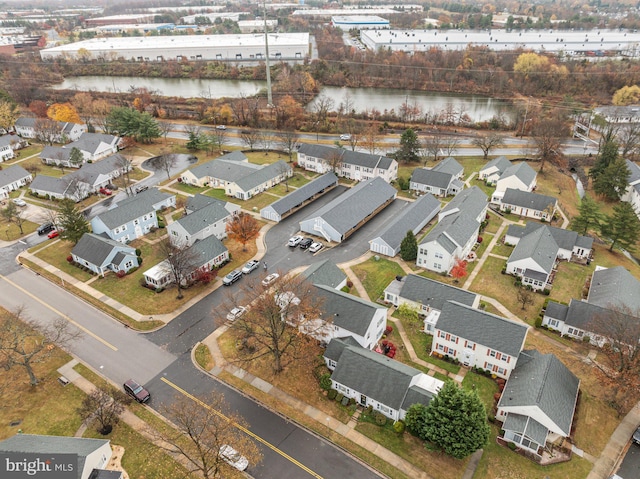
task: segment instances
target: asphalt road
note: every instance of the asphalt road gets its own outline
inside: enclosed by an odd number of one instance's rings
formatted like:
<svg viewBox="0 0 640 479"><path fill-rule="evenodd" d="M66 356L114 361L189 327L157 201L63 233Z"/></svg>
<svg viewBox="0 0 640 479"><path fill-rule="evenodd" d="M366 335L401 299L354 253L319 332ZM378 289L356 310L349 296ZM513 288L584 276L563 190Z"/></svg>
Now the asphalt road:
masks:
<svg viewBox="0 0 640 479"><path fill-rule="evenodd" d="M640 475L640 446L632 442L631 443L625 456L617 473L622 479L637 479Z"/></svg>

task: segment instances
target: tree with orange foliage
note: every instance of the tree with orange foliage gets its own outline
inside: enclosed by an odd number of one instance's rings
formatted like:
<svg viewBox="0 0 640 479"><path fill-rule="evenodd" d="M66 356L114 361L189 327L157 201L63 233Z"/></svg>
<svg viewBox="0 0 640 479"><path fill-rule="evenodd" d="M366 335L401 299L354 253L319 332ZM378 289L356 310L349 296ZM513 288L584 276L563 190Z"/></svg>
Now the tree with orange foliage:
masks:
<svg viewBox="0 0 640 479"><path fill-rule="evenodd" d="M47 116L51 119L55 121L76 123L81 125L82 121L79 116L79 115L74 106L69 103L55 103L50 106L47 111Z"/></svg>
<svg viewBox="0 0 640 479"><path fill-rule="evenodd" d="M451 275L456 283L461 279L467 276L467 262L457 257L455 263L451 271Z"/></svg>
<svg viewBox="0 0 640 479"><path fill-rule="evenodd" d="M243 251L247 251L246 243L257 238L259 234L260 227L257 221L249 213L241 212L226 224L226 232L229 238L233 240L238 241L243 244Z"/></svg>

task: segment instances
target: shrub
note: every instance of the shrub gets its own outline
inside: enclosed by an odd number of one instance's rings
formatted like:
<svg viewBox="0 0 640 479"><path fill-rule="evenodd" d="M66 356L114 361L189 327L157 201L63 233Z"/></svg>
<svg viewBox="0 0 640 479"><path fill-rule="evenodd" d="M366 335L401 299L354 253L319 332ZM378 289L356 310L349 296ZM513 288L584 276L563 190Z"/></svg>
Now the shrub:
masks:
<svg viewBox="0 0 640 479"><path fill-rule="evenodd" d="M379 412L375 412L374 415L374 419L376 424L380 426L384 426L385 425L387 421L387 417L383 414Z"/></svg>
<svg viewBox="0 0 640 479"><path fill-rule="evenodd" d="M333 389L331 389L328 391L327 398L331 400L335 399L338 393L337 390Z"/></svg>
<svg viewBox="0 0 640 479"><path fill-rule="evenodd" d="M341 291L347 293L351 292L350 291L350 288L347 286L345 286L341 288Z"/></svg>
<svg viewBox="0 0 640 479"><path fill-rule="evenodd" d="M349 401L349 405L352 406L356 404L356 402L354 398L350 398Z"/></svg>
<svg viewBox="0 0 640 479"><path fill-rule="evenodd" d="M73 257L70 255L69 254L66 258L66 261L70 263L73 262Z"/></svg>
<svg viewBox="0 0 640 479"><path fill-rule="evenodd" d="M372 405L368 405L366 409L366 413L367 415L371 415L373 410L373 406Z"/></svg>
<svg viewBox="0 0 640 479"><path fill-rule="evenodd" d="M517 447L514 443L510 442L508 443L506 444L508 444L508 448L512 450L513 451L515 451Z"/></svg>
<svg viewBox="0 0 640 479"><path fill-rule="evenodd" d="M477 241L477 243L480 243L478 244L482 243L483 239L481 236L478 236Z"/></svg>
<svg viewBox="0 0 640 479"><path fill-rule="evenodd" d="M341 393L338 393L335 398L335 399L337 402L341 402L344 397L345 396Z"/></svg>
<svg viewBox="0 0 640 479"><path fill-rule="evenodd" d="M351 280L347 280L347 283L346 284L348 288L352 288L353 286L353 282Z"/></svg>
<svg viewBox="0 0 640 479"><path fill-rule="evenodd" d="M541 317L537 317L534 324L535 328L540 328L542 325L542 319Z"/></svg>
<svg viewBox="0 0 640 479"><path fill-rule="evenodd" d="M543 292L543 293L545 296L549 296L551 291L551 290L547 288L548 289L544 289Z"/></svg>
<svg viewBox="0 0 640 479"><path fill-rule="evenodd" d="M324 373L320 378L319 382L321 389L329 391L331 388L332 383L330 378L330 374L328 373Z"/></svg>
<svg viewBox="0 0 640 479"><path fill-rule="evenodd" d="M116 276L119 278L123 278L126 274L127 273L123 270L119 270L118 272L117 270Z"/></svg>
<svg viewBox="0 0 640 479"><path fill-rule="evenodd" d="M395 422L394 422L393 426L394 430L397 434L401 434L404 432L405 428L405 424L403 421L399 420Z"/></svg>
<svg viewBox="0 0 640 479"><path fill-rule="evenodd" d="M142 253L140 249L138 248L136 248L135 251L136 256L140 257Z"/></svg>
<svg viewBox="0 0 640 479"><path fill-rule="evenodd" d="M389 325L387 326L386 326L384 334L387 336L391 334L393 331L393 327Z"/></svg>
<svg viewBox="0 0 640 479"><path fill-rule="evenodd" d="M139 265L141 265L143 261L143 258L141 257L137 257L137 258Z"/></svg>
<svg viewBox="0 0 640 479"><path fill-rule="evenodd" d="M496 419L494 415L490 414L489 416L488 414L488 421L492 423L495 423Z"/></svg>

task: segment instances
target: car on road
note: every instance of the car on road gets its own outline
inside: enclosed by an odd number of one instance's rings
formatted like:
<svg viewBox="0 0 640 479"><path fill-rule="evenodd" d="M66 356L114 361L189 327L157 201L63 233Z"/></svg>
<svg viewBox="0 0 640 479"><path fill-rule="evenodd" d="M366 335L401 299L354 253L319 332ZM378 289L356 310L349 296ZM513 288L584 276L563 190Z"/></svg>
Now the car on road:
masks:
<svg viewBox="0 0 640 479"><path fill-rule="evenodd" d="M307 249L313 244L313 240L310 238L304 238L298 245L299 248L303 249Z"/></svg>
<svg viewBox="0 0 640 479"><path fill-rule="evenodd" d="M249 274L250 273L259 267L260 261L256 260L250 260L252 261L247 262L241 271L245 274Z"/></svg>
<svg viewBox="0 0 640 479"><path fill-rule="evenodd" d="M344 141L348 141L351 140L351 134L341 134L340 136L340 140Z"/></svg>
<svg viewBox="0 0 640 479"><path fill-rule="evenodd" d="M304 238L301 236L298 235L291 237L288 242L288 246L291 247L296 247Z"/></svg>
<svg viewBox="0 0 640 479"><path fill-rule="evenodd" d="M59 231L57 230L53 230L47 235L49 239L51 239L55 238L59 236Z"/></svg>
<svg viewBox="0 0 640 479"><path fill-rule="evenodd" d="M147 390L132 379L130 379L125 382L123 386L126 393L135 399L138 403L143 403L147 402L150 398L150 394Z"/></svg>
<svg viewBox="0 0 640 479"><path fill-rule="evenodd" d="M318 252L319 250L323 248L323 246L321 243L317 242L313 242L310 246L309 248L309 252L314 253Z"/></svg>
<svg viewBox="0 0 640 479"><path fill-rule="evenodd" d="M140 193L147 190L149 187L146 185L143 185L136 187L135 190L136 193Z"/></svg>
<svg viewBox="0 0 640 479"><path fill-rule="evenodd" d="M48 222L41 225L37 228L37 231L38 235L43 235L50 232L51 231L55 228L54 224L50 222Z"/></svg>
<svg viewBox="0 0 640 479"><path fill-rule="evenodd" d="M246 307L240 306L231 309L231 311L227 314L226 319L230 321L233 321L237 319L243 315L246 311Z"/></svg>
<svg viewBox="0 0 640 479"><path fill-rule="evenodd" d="M220 455L223 459L223 460L236 469L240 471L246 470L248 466L248 460L229 445L222 445L220 448Z"/></svg>
<svg viewBox="0 0 640 479"><path fill-rule="evenodd" d="M277 273L271 273L262 280L262 285L266 287L271 285L272 284L279 278L279 274Z"/></svg>
<svg viewBox="0 0 640 479"><path fill-rule="evenodd" d="M635 431L632 437L632 441L637 444L640 445L640 425Z"/></svg>
<svg viewBox="0 0 640 479"><path fill-rule="evenodd" d="M107 188L103 187L102 186L99 190L100 193L107 196L111 196L112 195L112 191Z"/></svg>
<svg viewBox="0 0 640 479"><path fill-rule="evenodd" d="M241 279L242 275L243 275L242 271L238 270L233 270L224 277L222 281L223 285L228 286L234 283L240 279Z"/></svg>
<svg viewBox="0 0 640 479"><path fill-rule="evenodd" d="M27 203L23 200L20 198L16 198L12 200L15 205L22 207L26 207L27 205Z"/></svg>
<svg viewBox="0 0 640 479"><path fill-rule="evenodd" d="M218 125L217 124L216 129L221 130L225 130L228 128L224 125Z"/></svg>

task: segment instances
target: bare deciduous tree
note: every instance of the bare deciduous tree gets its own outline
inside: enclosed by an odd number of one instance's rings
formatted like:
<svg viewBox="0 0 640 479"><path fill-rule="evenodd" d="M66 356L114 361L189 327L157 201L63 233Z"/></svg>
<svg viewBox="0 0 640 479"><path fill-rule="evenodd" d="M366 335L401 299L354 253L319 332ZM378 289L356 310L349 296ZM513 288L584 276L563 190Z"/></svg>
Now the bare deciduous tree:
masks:
<svg viewBox="0 0 640 479"><path fill-rule="evenodd" d="M40 382L34 370L34 365L44 361L56 353L56 346L63 349L69 346L72 342L80 337L81 333L70 328L69 322L62 318L55 319L52 323L44 325L37 323L26 317L24 305L4 314L0 318L0 366L8 370L14 367L24 368L29 377L31 386L35 386Z"/></svg>
<svg viewBox="0 0 640 479"><path fill-rule="evenodd" d="M525 287L519 287L517 291L517 300L521 305L521 309L524 310L530 305L534 303L533 296L533 292L529 289Z"/></svg>
<svg viewBox="0 0 640 479"><path fill-rule="evenodd" d="M286 275L280 270L280 277L267 289L256 283L254 279L242 281L242 294L230 295L226 301L228 308L236 306L239 298L250 305L247 312L233 322L231 327L240 337L240 362L250 363L266 356L271 360L274 373L281 373L286 366L294 362L314 360L310 352L317 344L318 340L327 339L328 331L331 327L331 317L322 322L322 303L314 286L299 275L295 276ZM215 315L218 322L224 321L227 308L216 308Z"/></svg>
<svg viewBox="0 0 640 479"><path fill-rule="evenodd" d="M421 140L425 154L425 162L430 158L436 161L439 159L440 155L444 154L444 148L446 144L446 135L440 132L436 132L431 135L425 137Z"/></svg>
<svg viewBox="0 0 640 479"><path fill-rule="evenodd" d="M253 152L255 145L260 141L261 135L260 130L249 129L251 130L242 130L240 133L240 138L243 143Z"/></svg>
<svg viewBox="0 0 640 479"><path fill-rule="evenodd" d="M562 140L567 137L568 133L566 123L562 118L550 114L536 120L532 128L532 144L535 149L537 158L540 162L540 171L542 172L547 162L560 165L564 162L564 155L562 151Z"/></svg>
<svg viewBox="0 0 640 479"><path fill-rule="evenodd" d="M61 133L60 127L56 121L48 119L37 119L34 125L34 129L36 140L47 145L52 145L59 140Z"/></svg>
<svg viewBox="0 0 640 479"><path fill-rule="evenodd" d="M130 403L129 397L121 391L109 385L106 385L101 387L97 387L85 397L80 408L78 410L79 415L88 423L96 421L96 430L103 435L107 435L111 433L112 429L119 421L119 416L124 410L126 405Z"/></svg>
<svg viewBox="0 0 640 479"><path fill-rule="evenodd" d="M361 142L363 147L371 154L375 154L381 137L381 135L377 127L373 124L366 128L363 132L361 136Z"/></svg>
<svg viewBox="0 0 640 479"><path fill-rule="evenodd" d="M11 201L9 201L6 207L1 210L1 214L4 219L8 222L13 223L19 228L21 236L24 234L23 229L23 225L27 220L26 216L26 212Z"/></svg>
<svg viewBox="0 0 640 479"><path fill-rule="evenodd" d="M198 258L194 250L186 242L175 240L169 236L160 242L160 252L167 262L173 280L178 290L177 299L183 299L182 286L187 278L197 267Z"/></svg>
<svg viewBox="0 0 640 479"><path fill-rule="evenodd" d="M168 150L167 148L163 148L161 154L155 161L157 162L156 165L162 169L167 175L167 179L171 179L171 170L175 167L177 163L177 159L175 155Z"/></svg>
<svg viewBox="0 0 640 479"><path fill-rule="evenodd" d="M148 432L160 447L173 454L178 454L185 458L189 471L206 479L216 479L220 478L241 479L245 474L233 468L225 459L223 446L230 445L254 467L262 461L262 455L253 441L242 430L248 428L246 421L240 415L231 411L222 394L212 392L205 396L191 398L180 395L169 403L160 406L161 413L170 419L174 427L158 429L149 429Z"/></svg>
<svg viewBox="0 0 640 479"><path fill-rule="evenodd" d="M487 135L478 135L472 140L472 144L482 150L485 160L487 160L489 154L492 149L497 148L504 145L504 136L500 135L496 133L491 133Z"/></svg>
<svg viewBox="0 0 640 479"><path fill-rule="evenodd" d="M168 121L162 121L158 122L158 127L165 141L166 141L168 134L172 131L175 126L174 124Z"/></svg>
<svg viewBox="0 0 640 479"><path fill-rule="evenodd" d="M315 100L313 104L313 108L315 115L317 121L319 125L325 126L326 125L329 112L331 112L336 102L332 98L325 95L319 95Z"/></svg>
<svg viewBox="0 0 640 479"><path fill-rule="evenodd" d="M256 219L248 213L244 212L241 212L234 216L226 225L226 233L230 239L240 242L243 246L243 251L247 250L246 245L248 242L257 238L260 231L260 226Z"/></svg>
<svg viewBox="0 0 640 479"><path fill-rule="evenodd" d="M292 156L294 151L296 151L299 145L297 133L292 129L285 129L277 133L277 143L279 147L287 154L289 158L289 162L292 162Z"/></svg>

